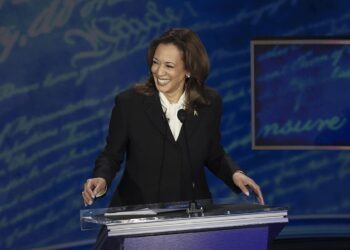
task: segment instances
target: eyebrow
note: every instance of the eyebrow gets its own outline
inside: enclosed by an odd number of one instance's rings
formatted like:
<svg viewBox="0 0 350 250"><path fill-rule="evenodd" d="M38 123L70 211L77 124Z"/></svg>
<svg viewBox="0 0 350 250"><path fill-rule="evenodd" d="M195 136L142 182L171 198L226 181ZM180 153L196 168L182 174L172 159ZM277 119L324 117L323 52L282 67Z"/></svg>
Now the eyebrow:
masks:
<svg viewBox="0 0 350 250"><path fill-rule="evenodd" d="M169 63L175 65L177 64L174 62L169 61L165 61L165 63ZM160 60L155 57L153 57L153 60L159 61Z"/></svg>

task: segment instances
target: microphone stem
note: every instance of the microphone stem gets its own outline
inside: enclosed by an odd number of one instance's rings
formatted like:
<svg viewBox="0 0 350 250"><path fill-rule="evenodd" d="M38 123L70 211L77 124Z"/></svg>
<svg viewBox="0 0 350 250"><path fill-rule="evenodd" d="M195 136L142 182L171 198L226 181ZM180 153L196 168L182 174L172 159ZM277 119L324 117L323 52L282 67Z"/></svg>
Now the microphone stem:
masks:
<svg viewBox="0 0 350 250"><path fill-rule="evenodd" d="M191 157L188 140L186 125L186 119L187 115L185 110L184 109L180 109L177 114L178 118L182 123L183 124L184 136L186 150L188 163L190 168L191 175L192 193L192 199L187 209L187 213L189 216L193 215L197 216L199 212L200 213L203 214L203 207L198 205L196 200L196 196L195 192L196 192L195 171L192 164L191 160L192 158Z"/></svg>
<svg viewBox="0 0 350 250"><path fill-rule="evenodd" d="M163 171L164 166L165 150L165 145L167 134L167 121L164 111L162 114L162 119L164 123L163 122L164 128L164 135L162 141L162 148L161 163L160 167L158 183L158 187L157 202L159 203L161 200L161 186Z"/></svg>
<svg viewBox="0 0 350 250"><path fill-rule="evenodd" d="M188 215L196 214L204 212L203 211L203 207L198 205L197 201L196 200L196 193L195 195L196 190L195 177L194 179L195 174L193 166L191 160L192 159L191 156L189 147L187 134L186 129L186 122L183 122L184 135L186 151L187 151L188 161L191 171L190 170L191 174L192 194L192 199L189 204L189 206L187 210Z"/></svg>

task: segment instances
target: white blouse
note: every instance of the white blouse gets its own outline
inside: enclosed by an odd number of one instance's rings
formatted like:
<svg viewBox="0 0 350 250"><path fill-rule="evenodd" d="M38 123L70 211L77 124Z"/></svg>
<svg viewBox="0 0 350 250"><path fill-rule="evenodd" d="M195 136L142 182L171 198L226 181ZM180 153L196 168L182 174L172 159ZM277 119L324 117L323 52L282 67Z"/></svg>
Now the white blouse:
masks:
<svg viewBox="0 0 350 250"><path fill-rule="evenodd" d="M159 92L160 99L163 111L168 121L169 126L175 140L175 142L178 138L182 125L181 121L178 119L177 114L180 109L184 109L185 107L185 92L182 94L177 103L170 103L166 97L163 93Z"/></svg>

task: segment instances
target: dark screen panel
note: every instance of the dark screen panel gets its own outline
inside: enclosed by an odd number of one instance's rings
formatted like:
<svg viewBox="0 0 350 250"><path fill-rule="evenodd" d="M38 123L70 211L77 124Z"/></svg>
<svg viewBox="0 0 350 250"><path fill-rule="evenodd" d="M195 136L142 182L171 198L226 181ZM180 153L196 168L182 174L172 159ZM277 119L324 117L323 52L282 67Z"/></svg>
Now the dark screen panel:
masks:
<svg viewBox="0 0 350 250"><path fill-rule="evenodd" d="M321 40L257 40L252 42L253 62L252 72L253 78L252 84L253 94L253 127L254 139L253 143L255 148L294 149L333 149L348 148L350 144L350 104L349 100L350 86L349 82L350 76L349 66L350 60L350 40L323 39Z"/></svg>

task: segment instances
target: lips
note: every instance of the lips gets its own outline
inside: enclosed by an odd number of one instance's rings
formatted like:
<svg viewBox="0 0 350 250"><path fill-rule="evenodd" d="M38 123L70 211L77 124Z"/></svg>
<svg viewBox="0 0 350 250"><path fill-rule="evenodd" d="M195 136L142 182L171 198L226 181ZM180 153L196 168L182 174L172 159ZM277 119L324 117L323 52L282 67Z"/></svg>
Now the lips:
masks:
<svg viewBox="0 0 350 250"><path fill-rule="evenodd" d="M156 78L158 83L158 84L163 85L165 85L170 82L170 79L164 79Z"/></svg>

